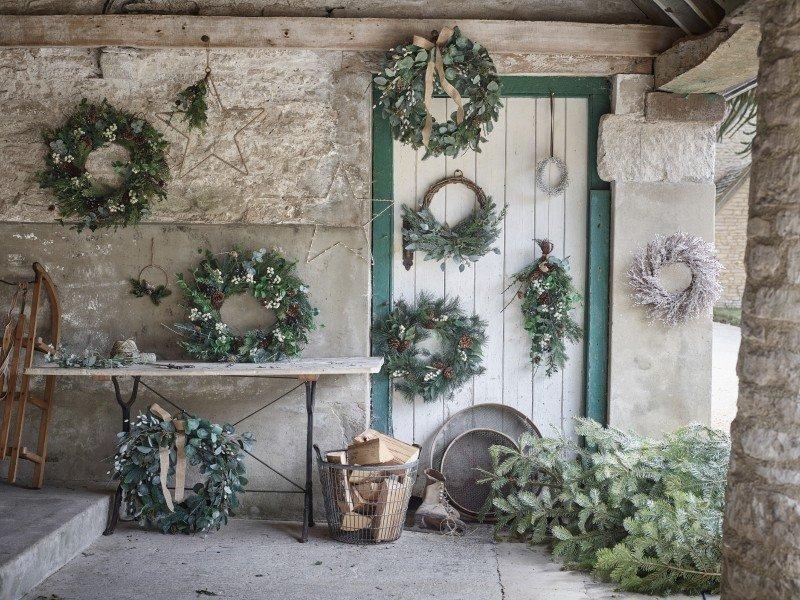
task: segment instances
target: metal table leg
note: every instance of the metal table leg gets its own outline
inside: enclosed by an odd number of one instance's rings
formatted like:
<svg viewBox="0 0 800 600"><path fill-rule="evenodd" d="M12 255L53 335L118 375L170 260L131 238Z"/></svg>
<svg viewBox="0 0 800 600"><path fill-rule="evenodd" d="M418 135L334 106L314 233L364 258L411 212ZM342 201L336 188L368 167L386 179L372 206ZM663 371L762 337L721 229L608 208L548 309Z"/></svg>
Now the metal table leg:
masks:
<svg viewBox="0 0 800 600"><path fill-rule="evenodd" d="M302 533L300 541L305 543L308 538L308 528L314 526L313 515L313 491L312 487L313 459L312 451L313 443L314 411L316 380L305 380L307 419L306 474Z"/></svg>
<svg viewBox="0 0 800 600"><path fill-rule="evenodd" d="M114 388L116 401L121 408L122 414L122 431L126 432L130 432L130 422L131 408L137 397L139 383L140 377L133 377L133 387L128 402L123 401L119 383L117 377L111 377ZM107 526L102 534L107 536L113 534L119 518L122 496L122 488L120 484L116 489Z"/></svg>

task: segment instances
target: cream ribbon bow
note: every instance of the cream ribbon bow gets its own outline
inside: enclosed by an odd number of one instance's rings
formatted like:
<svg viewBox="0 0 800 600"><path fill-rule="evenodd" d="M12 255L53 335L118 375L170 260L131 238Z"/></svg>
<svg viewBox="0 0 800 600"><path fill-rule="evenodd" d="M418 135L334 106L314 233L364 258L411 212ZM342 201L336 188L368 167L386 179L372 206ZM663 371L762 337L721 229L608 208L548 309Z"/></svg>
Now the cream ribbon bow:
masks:
<svg viewBox="0 0 800 600"><path fill-rule="evenodd" d="M451 28L445 26L439 34L435 43L423 37L415 35L412 40L413 44L428 51L429 57L425 75L424 103L426 108L426 118L422 133L423 145L427 147L429 143L432 130L433 119L432 114L432 100L434 88L434 72L438 73L440 87L453 99L457 106L456 123L461 124L464 119L464 112L462 100L459 92L446 80L442 55L442 48L450 39L455 31Z"/></svg>
<svg viewBox="0 0 800 600"><path fill-rule="evenodd" d="M185 421L172 417L170 413L165 410L156 403L148 407L151 412L166 422L172 421L176 430L175 441L176 455L174 503L181 503L184 498L186 470L186 459L185 448L186 442ZM159 456L160 469L159 476L161 487L169 511L174 513L174 506L172 497L167 485L167 480L169 472L169 458L171 447L159 447Z"/></svg>

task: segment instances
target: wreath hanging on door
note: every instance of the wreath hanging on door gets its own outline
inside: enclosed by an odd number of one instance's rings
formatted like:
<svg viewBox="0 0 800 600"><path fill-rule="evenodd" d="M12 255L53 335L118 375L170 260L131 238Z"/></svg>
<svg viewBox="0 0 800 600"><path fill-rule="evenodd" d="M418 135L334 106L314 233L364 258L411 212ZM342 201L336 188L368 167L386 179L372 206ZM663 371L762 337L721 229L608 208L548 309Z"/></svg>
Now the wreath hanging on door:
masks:
<svg viewBox="0 0 800 600"><path fill-rule="evenodd" d="M500 82L493 61L484 47L464 36L458 28L444 27L441 32L432 32L436 42L415 35L411 44L397 46L384 55L381 70L373 80L380 93L378 102L389 121L393 137L416 148L425 147L425 157L442 155L455 157L468 149L479 151L479 145L486 140L482 131L491 132L494 122L498 119L500 106ZM446 93L458 107L445 123L438 123L432 116L432 98L435 93ZM462 98L469 98L467 105L463 105Z"/></svg>
<svg viewBox="0 0 800 600"><path fill-rule="evenodd" d="M392 311L374 328L374 337L378 353L385 356L383 370L392 380L396 389L410 399L420 395L427 402L443 397L451 397L455 391L476 375L483 373L482 358L483 346L486 339L485 331L487 324L476 315L467 316L460 308L458 299L435 299L423 292L414 307L403 301L398 301ZM441 343L441 351L433 352L420 347L420 343L430 338L435 333Z"/></svg>
<svg viewBox="0 0 800 600"><path fill-rule="evenodd" d="M445 270L445 260L452 259L459 264L459 271L463 271L469 262L475 262L490 251L500 254L500 249L491 247L500 234L500 227L506 212L505 206L498 214L494 203L476 183L465 177L460 170L456 170L454 176L443 179L435 183L426 191L421 206L416 211L403 204L403 226L402 231L404 248L403 263L407 270L411 268L415 251L422 251L427 259L441 262L440 267ZM477 207L470 215L452 228L448 225L437 220L429 209L437 191L450 184L460 184L465 186L475 194Z"/></svg>
<svg viewBox="0 0 800 600"><path fill-rule="evenodd" d="M510 287L518 286L515 297L522 300L523 325L531 340L530 356L535 369L544 363L548 377L563 368L567 359L566 342L578 342L583 334L581 328L571 315L573 310L581 300L569 274L569 263L567 258L560 259L552 255L555 246L548 240L537 240L542 254L538 259L514 275Z"/></svg>
<svg viewBox="0 0 800 600"><path fill-rule="evenodd" d="M191 356L200 360L227 362L269 362L299 355L302 348L308 341L308 333L316 327L315 318L319 312L309 304L308 286L297 277L294 264L277 251L256 250L247 258L239 247L223 254L221 259L207 249L199 266L191 270L194 281L190 282L178 274L178 285L184 294L190 323L177 324L176 328L189 337L180 344ZM227 297L250 292L265 309L274 311L276 322L272 325L248 331L242 335L236 334L221 318L220 311Z"/></svg>
<svg viewBox="0 0 800 600"><path fill-rule="evenodd" d="M141 413L131 424L130 433L119 432L112 478L120 482L126 509L140 525L155 526L164 533L196 533L221 528L239 505L237 494L244 491L247 481L244 460L244 450L249 448L253 440L250 434L236 435L233 426L226 424L222 426L203 419L184 414L175 419L157 404L153 404L147 413ZM205 480L193 486L193 494L183 499L187 464L198 467ZM174 477L175 483L174 501L167 484L168 477Z"/></svg>
<svg viewBox="0 0 800 600"><path fill-rule="evenodd" d="M170 176L165 153L168 143L149 122L133 114L117 109L104 100L99 104L90 104L84 97L77 110L58 130L45 132L43 136L49 150L46 156L46 168L37 174L40 186L54 190L57 199L53 209L58 208L59 217L57 221L63 225L66 219L75 218L81 219L71 227L77 230L136 225L150 214L152 202L166 199L166 184ZM118 162L113 166L122 179L122 185L110 190L97 187L85 165L90 152L116 143L128 151L130 158L127 163Z"/></svg>

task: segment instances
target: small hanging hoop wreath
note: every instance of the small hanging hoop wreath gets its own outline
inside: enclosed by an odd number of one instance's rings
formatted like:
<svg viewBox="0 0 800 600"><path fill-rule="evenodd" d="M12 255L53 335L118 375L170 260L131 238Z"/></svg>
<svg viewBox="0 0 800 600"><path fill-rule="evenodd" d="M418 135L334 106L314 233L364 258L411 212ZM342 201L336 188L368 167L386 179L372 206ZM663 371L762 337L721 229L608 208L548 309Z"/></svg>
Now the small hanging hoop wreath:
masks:
<svg viewBox="0 0 800 600"><path fill-rule="evenodd" d="M169 277L165 269L154 262L154 238L151 238L150 253L150 262L141 269L137 277L129 279L131 286L130 293L139 298L147 296L154 305L158 306L162 300L173 293L168 289ZM163 277L163 284L154 285L143 276L149 270L154 270L159 271Z"/></svg>
<svg viewBox="0 0 800 600"><path fill-rule="evenodd" d="M195 533L221 528L239 505L237 494L244 491L247 481L244 460L244 450L249 448L253 440L250 434L236 435L232 425L221 425L183 413L176 419L155 403L131 423L130 432L119 432L112 474L113 479L119 481L127 511L141 526L153 526L165 533ZM205 481L194 486L192 494L184 498L186 464L198 466L200 474L205 476ZM175 484L174 500L167 486L168 478L174 478Z"/></svg>
<svg viewBox="0 0 800 600"><path fill-rule="evenodd" d="M567 188L569 184L569 177L567 165L563 160L554 156L555 104L555 95L551 91L550 96L550 156L542 160L537 164L536 171L536 184L538 188L548 196L556 196L562 194ZM556 167L557 171L557 179L552 184L549 175L551 165Z"/></svg>
<svg viewBox="0 0 800 600"><path fill-rule="evenodd" d="M488 324L476 315L467 316L460 308L458 298L450 300L433 298L423 292L414 307L401 300L396 303L393 310L374 328L374 337L378 353L385 356L383 371L391 378L396 389L410 399L420 395L427 402L443 397L448 398L474 376L483 373L482 352L486 339L485 330ZM418 345L429 338L435 332L441 343L441 352L432 353Z"/></svg>
<svg viewBox="0 0 800 600"><path fill-rule="evenodd" d="M632 296L635 304L646 307L650 320L658 319L670 326L674 326L701 315L708 314L723 290L718 278L723 267L716 257L713 245L696 236L680 232L667 236L658 236L634 257L633 263L628 272L629 282L633 290ZM691 270L692 280L686 289L676 292L669 292L660 280L660 272L663 267L670 264L684 264Z"/></svg>
<svg viewBox="0 0 800 600"><path fill-rule="evenodd" d="M407 271L413 264L415 250L425 252L425 259L441 261L441 267L444 271L446 260L452 259L459 264L459 271L463 271L469 262L475 262L490 251L499 253L499 249L491 247L500 234L500 225L505 215L505 207L497 214L495 204L476 183L465 177L460 170L456 170L453 176L445 178L433 184L426 192L418 211L403 205L403 264ZM476 208L470 215L452 228L448 225L437 220L429 209L437 191L450 184L460 184L471 190L475 195Z"/></svg>
<svg viewBox="0 0 800 600"><path fill-rule="evenodd" d="M137 224L151 213L151 202L166 199L166 184L170 176L165 153L168 143L149 122L130 113L117 109L104 100L99 104L91 104L83 98L77 110L59 130L45 132L43 136L49 150L46 159L46 168L37 174L41 188L52 188L58 198L52 209L58 208L60 218L56 220L63 225L66 219L77 217L81 220L70 228L80 231L87 227L91 231L106 227L124 227ZM114 142L128 151L131 159L126 163L115 163L114 168L122 177L123 183L113 190L98 189L92 182L91 174L86 170L86 162L91 152Z"/></svg>
<svg viewBox="0 0 800 600"><path fill-rule="evenodd" d="M478 151L480 144L486 141L482 129L488 134L499 116L500 100L500 81L491 58L485 48L464 36L457 27L432 32L434 41L415 35L411 44L398 46L387 52L382 61L382 68L373 81L380 94L377 102L389 123L394 138L415 148L426 147L425 158L443 155L455 157L468 149ZM439 123L432 117L433 95L442 93L448 95L457 107L446 122ZM462 98L468 98L467 104L463 106Z"/></svg>
<svg viewBox="0 0 800 600"><path fill-rule="evenodd" d="M176 324L176 329L188 337L180 344L191 356L200 360L226 362L269 362L299 355L303 346L308 342L308 333L316 328L315 317L319 312L309 304L308 286L297 277L294 264L277 251L257 250L247 258L239 247L232 251L224 253L221 260L207 249L199 266L191 271L194 279L191 283L178 274L178 285L184 293L190 323ZM248 331L242 335L235 334L221 318L220 311L227 297L243 293L252 294L265 309L274 311L276 321L273 325Z"/></svg>

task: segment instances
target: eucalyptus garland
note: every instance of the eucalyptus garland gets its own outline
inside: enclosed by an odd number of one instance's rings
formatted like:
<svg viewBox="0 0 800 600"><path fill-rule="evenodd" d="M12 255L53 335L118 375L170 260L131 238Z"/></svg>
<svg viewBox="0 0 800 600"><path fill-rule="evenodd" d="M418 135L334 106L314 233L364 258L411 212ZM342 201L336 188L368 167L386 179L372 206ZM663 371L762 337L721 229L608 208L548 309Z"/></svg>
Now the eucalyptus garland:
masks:
<svg viewBox="0 0 800 600"><path fill-rule="evenodd" d="M546 365L546 375L549 376L562 369L567 359L566 342L578 342L583 334L581 328L570 315L581 299L574 286L569 271L568 258L560 259L551 255L554 248L549 240L537 240L542 253L540 258L514 275L511 286L518 285L516 297L522 300L523 325L531 340L530 356L535 368L542 364Z"/></svg>
<svg viewBox="0 0 800 600"><path fill-rule="evenodd" d="M186 415L184 431L186 437L185 454L189 464L197 467L206 480L193 486L194 494L174 505L174 512L169 509L162 490L161 478L174 475L176 459L174 447L177 432L174 421L164 420L151 413L141 413L131 424L130 433L119 432L112 477L120 482L126 511L141 525L155 526L164 533L196 533L221 528L239 505L237 494L243 492L248 480L245 476L244 451L252 442L251 434L236 435L233 426L226 424L222 426L203 419ZM160 473L159 448L171 448L169 474Z"/></svg>
<svg viewBox="0 0 800 600"><path fill-rule="evenodd" d="M393 137L416 148L426 147L425 157L443 155L455 157L468 149L479 151L480 144L486 141L483 132L489 133L498 117L500 106L500 82L494 63L484 47L466 37L457 28L443 30L435 44L423 38L415 37L413 43L395 47L384 56L381 70L373 80L380 95L378 101L384 115L389 121ZM430 113L430 96L446 92L449 96L468 99L462 111L456 110L445 123L437 123ZM438 79L432 77L434 70L438 73Z"/></svg>
<svg viewBox="0 0 800 600"><path fill-rule="evenodd" d="M239 247L223 254L221 258L207 250L199 266L191 270L193 281L189 282L182 275L178 275L178 285L184 293L186 306L189 310L189 323L177 324L175 328L189 337L180 343L191 356L200 360L238 362L269 362L299 355L302 347L308 340L308 333L316 327L315 321L318 311L309 304L308 288L296 275L294 262L290 262L276 250L259 249L247 257ZM242 335L234 333L221 318L220 312L226 297L249 292L268 310L273 310L277 320L273 325L248 331Z"/></svg>
<svg viewBox="0 0 800 600"><path fill-rule="evenodd" d="M59 346L58 348L49 352L45 356L45 361L49 363L53 363L62 368L89 369L122 368L132 361L124 356L105 356L96 350L88 349L81 353L76 353L63 346Z"/></svg>
<svg viewBox="0 0 800 600"><path fill-rule="evenodd" d="M157 306L160 305L161 301L172 294L165 284L153 285L143 278L135 279L130 277L129 282L131 286L130 293L136 297L140 298L145 297L149 297L152 303Z"/></svg>
<svg viewBox="0 0 800 600"><path fill-rule="evenodd" d="M37 174L41 188L50 188L56 193L59 217L58 222L64 224L67 219L79 218L72 228L77 230L134 225L150 215L152 202L166 199L166 184L170 176L165 153L168 144L161 135L149 122L130 113L117 109L104 100L99 104L91 104L83 98L77 110L60 129L43 133L49 151L45 158L46 168ZM128 163L118 162L114 164L115 171L123 178L120 187L109 190L96 186L85 166L91 152L110 144L117 144L128 151L130 158Z"/></svg>
<svg viewBox="0 0 800 600"><path fill-rule="evenodd" d="M392 311L374 328L374 338L378 353L385 356L383 370L393 381L395 388L410 399L420 395L427 402L442 397L451 397L455 391L469 381L472 377L483 373L482 358L483 346L486 339L485 331L487 324L476 315L467 316L460 308L458 299L435 299L423 292L414 307L398 300ZM435 333L441 343L441 350L433 353L419 345Z"/></svg>
<svg viewBox="0 0 800 600"><path fill-rule="evenodd" d="M188 129L204 129L207 123L207 104L206 99L208 92L208 83L210 71L204 77L185 89L178 93L175 100L176 112L182 115L182 120L187 123Z"/></svg>

